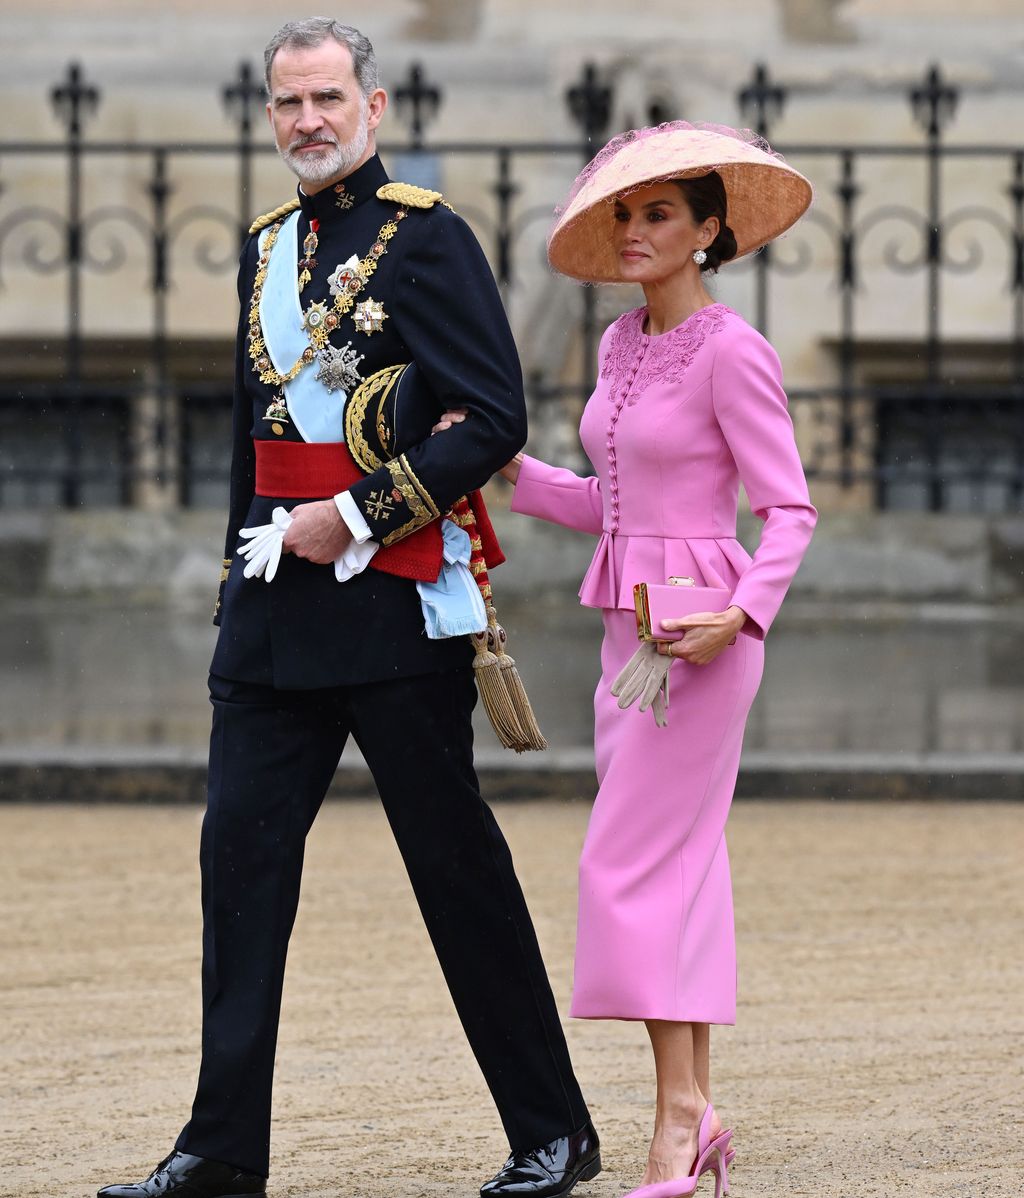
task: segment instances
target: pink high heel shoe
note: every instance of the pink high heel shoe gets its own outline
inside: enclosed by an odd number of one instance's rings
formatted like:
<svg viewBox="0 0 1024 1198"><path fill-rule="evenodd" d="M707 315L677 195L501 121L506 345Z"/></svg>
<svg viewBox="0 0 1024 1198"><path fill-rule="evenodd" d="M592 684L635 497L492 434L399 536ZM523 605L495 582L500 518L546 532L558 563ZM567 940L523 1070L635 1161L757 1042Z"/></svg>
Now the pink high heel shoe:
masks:
<svg viewBox="0 0 1024 1198"><path fill-rule="evenodd" d="M710 1138L710 1126L714 1111L709 1102L701 1119L698 1134L698 1151L692 1171L687 1177L641 1186L626 1194L623 1198L686 1198L694 1193L700 1177L705 1172L712 1171L715 1176L715 1198L720 1198L728 1193L727 1156L734 1155L728 1147L733 1134L731 1130L722 1130L715 1138Z"/></svg>

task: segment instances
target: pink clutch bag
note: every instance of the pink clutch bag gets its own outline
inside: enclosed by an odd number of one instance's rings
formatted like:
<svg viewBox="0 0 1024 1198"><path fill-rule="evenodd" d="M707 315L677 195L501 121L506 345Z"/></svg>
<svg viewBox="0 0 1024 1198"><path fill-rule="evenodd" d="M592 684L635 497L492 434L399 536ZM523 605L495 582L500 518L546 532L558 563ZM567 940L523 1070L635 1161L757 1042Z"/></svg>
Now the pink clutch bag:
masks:
<svg viewBox="0 0 1024 1198"><path fill-rule="evenodd" d="M723 611L730 605L731 591L724 588L695 586L694 579L673 577L665 584L638 583L633 587L638 637L642 641L675 641L683 638L684 632L663 630L661 625L662 620L682 617L701 612Z"/></svg>

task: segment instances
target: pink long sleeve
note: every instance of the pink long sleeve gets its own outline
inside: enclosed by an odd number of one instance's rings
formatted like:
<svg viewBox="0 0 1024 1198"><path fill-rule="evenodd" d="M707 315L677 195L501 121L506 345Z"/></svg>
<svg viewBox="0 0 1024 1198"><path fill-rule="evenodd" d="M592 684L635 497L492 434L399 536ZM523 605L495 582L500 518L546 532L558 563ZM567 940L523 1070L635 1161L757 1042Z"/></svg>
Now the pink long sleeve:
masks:
<svg viewBox="0 0 1024 1198"><path fill-rule="evenodd" d="M536 517L577 531L598 535L602 532L603 509L599 480L594 477L583 478L567 469L554 467L537 459L524 456L511 503L511 511Z"/></svg>
<svg viewBox="0 0 1024 1198"><path fill-rule="evenodd" d="M779 360L772 346L753 330L748 328L717 355L712 378L714 410L754 513L765 522L752 562L735 587L731 601L747 613L751 621L744 630L761 640L774 618L797 571L816 524L817 514L810 501L788 410Z"/></svg>

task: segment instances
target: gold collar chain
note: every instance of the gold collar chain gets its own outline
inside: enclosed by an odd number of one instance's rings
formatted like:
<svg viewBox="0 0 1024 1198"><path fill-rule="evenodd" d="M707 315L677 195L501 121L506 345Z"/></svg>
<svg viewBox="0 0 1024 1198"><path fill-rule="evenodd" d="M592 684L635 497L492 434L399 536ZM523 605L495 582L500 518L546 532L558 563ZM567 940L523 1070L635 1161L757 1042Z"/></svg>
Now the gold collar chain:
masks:
<svg viewBox="0 0 1024 1198"><path fill-rule="evenodd" d="M366 256L357 263L354 276L343 286L335 297L332 309L328 311L325 304L311 304L304 314L303 322L310 344L289 371L282 374L275 370L268 354L262 327L259 308L271 254L285 221L278 221L270 228L260 256L250 304L248 337L250 358L261 382L275 387L288 383L329 347L329 335L351 310L357 297L376 269L379 259L387 252L388 244L397 231L399 222L409 214L404 205L383 226Z"/></svg>

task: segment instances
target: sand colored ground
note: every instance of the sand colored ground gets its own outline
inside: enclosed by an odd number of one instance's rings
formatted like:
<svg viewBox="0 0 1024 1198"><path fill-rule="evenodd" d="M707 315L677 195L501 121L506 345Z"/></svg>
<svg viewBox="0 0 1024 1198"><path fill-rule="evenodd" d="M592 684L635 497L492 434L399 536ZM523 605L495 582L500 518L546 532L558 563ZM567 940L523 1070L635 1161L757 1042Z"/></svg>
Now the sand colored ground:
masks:
<svg viewBox="0 0 1024 1198"><path fill-rule="evenodd" d="M1009 805L749 804L735 806L730 835L736 890L741 984L739 1026L716 1031L713 1047L716 1102L736 1133L735 1198L787 1195L1015 1198L1024 1190L1022 896L1024 808ZM0 986L0 1193L26 1198L90 1195L100 1183L141 1177L169 1147L187 1111L195 1074L198 1015L198 878L194 860L201 813L192 808L0 808L3 971ZM470 1197L504 1159L504 1139L452 1011L382 816L374 803L353 802L326 807L311 837L303 901L293 942L278 1060L272 1194L334 1198ZM604 1142L605 1172L578 1195L614 1198L638 1182L651 1118L652 1070L644 1030L638 1024L569 1022L570 1044ZM561 1008L566 1008L574 928L574 862L588 813L583 804L500 805L499 809L538 927Z"/></svg>

